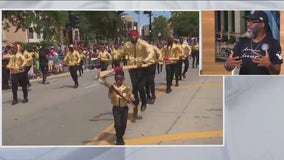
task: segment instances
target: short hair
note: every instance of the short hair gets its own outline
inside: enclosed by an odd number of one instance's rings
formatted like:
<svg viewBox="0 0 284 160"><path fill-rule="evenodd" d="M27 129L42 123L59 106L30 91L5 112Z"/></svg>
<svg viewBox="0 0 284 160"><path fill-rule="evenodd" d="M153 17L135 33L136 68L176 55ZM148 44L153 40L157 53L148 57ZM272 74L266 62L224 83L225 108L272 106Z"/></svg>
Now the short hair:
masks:
<svg viewBox="0 0 284 160"><path fill-rule="evenodd" d="M124 71L123 70L119 70L115 72L115 77L119 75L122 75L120 76L124 77Z"/></svg>

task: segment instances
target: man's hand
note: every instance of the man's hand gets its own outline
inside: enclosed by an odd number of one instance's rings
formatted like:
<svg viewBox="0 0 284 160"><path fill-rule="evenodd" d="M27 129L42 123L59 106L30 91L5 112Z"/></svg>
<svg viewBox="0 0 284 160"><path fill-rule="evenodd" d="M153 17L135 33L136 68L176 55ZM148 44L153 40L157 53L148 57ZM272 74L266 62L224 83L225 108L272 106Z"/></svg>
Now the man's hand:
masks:
<svg viewBox="0 0 284 160"><path fill-rule="evenodd" d="M255 55L252 59L253 62L257 64L258 67L264 67L268 68L271 64L271 63L268 51L266 49L265 54L265 56L263 56L258 53L253 51L254 56Z"/></svg>
<svg viewBox="0 0 284 160"><path fill-rule="evenodd" d="M225 63L225 68L228 70L232 70L236 67L240 67L242 63L242 61L239 56L233 57L233 52L232 50L226 62Z"/></svg>

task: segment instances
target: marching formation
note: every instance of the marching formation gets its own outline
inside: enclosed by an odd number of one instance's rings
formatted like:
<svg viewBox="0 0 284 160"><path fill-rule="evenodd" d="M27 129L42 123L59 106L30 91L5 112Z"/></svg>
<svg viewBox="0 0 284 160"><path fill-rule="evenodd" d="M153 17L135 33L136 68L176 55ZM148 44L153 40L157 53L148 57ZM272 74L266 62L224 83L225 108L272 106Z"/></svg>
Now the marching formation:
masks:
<svg viewBox="0 0 284 160"><path fill-rule="evenodd" d="M198 67L199 55L199 48L197 38L179 40L169 35L166 43L156 42L156 43L140 39L138 30L131 30L129 33L130 40L122 45L115 44L109 45L105 43L101 43L97 46L98 52L96 56L92 56L91 52L85 47L75 44L71 44L66 48L63 60L59 64L58 51L52 47L42 46L39 49L34 47L32 51L28 51L25 47L17 44L12 46L8 54L3 55L2 59L7 61L6 67L9 73L13 95L11 104L14 105L18 103L17 91L19 86L22 86L23 96L23 103L28 103L28 88L32 86L29 81L29 73L32 68L36 72L41 71L42 84L50 84L47 80L47 76L54 68L56 72L62 71L62 66L66 65L73 80L75 89L79 87L78 72L79 70L79 76L83 76L84 71L83 66L88 68L95 67L100 69L99 80L109 88L108 96L113 106L112 110L114 119L114 125L117 139L115 144L120 145L124 144L123 138L126 128L128 113L128 106L130 103L133 107L133 112L132 123L142 118L138 114L138 110L145 111L147 108L147 104L154 104L156 99L155 88L155 74L161 72L165 64L166 78L166 88L165 92L169 94L173 92L172 85L179 86L179 81L186 77L189 66L189 58L194 59L195 63L192 64L192 68ZM108 84L102 79L115 71L114 84ZM131 87L124 83L126 69L129 73L131 82ZM4 83L9 87L8 81L9 77L3 78ZM57 59L52 63L52 68L49 69L50 60ZM110 70L108 65L112 65Z"/></svg>

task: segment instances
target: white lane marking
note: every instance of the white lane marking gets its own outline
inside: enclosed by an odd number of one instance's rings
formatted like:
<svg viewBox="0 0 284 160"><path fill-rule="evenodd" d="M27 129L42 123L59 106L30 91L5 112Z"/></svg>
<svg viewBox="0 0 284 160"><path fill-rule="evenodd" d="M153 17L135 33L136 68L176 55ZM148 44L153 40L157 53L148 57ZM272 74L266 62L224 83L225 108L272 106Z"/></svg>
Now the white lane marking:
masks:
<svg viewBox="0 0 284 160"><path fill-rule="evenodd" d="M85 87L86 89L98 86L100 84L98 83Z"/></svg>

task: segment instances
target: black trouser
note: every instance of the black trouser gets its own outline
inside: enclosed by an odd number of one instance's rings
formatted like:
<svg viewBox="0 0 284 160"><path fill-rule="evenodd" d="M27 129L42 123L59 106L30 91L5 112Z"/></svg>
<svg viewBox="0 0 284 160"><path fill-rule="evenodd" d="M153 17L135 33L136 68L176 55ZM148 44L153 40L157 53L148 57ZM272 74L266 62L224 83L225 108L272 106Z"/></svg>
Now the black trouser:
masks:
<svg viewBox="0 0 284 160"><path fill-rule="evenodd" d="M26 66L25 69L25 73L27 84L30 85L29 76L28 78L28 73L31 67L32 66Z"/></svg>
<svg viewBox="0 0 284 160"><path fill-rule="evenodd" d="M120 60L118 59L114 60L113 61L113 67L117 67L120 66Z"/></svg>
<svg viewBox="0 0 284 160"><path fill-rule="evenodd" d="M101 71L103 71L107 70L108 66L108 64L109 62L104 61L100 61L101 69Z"/></svg>
<svg viewBox="0 0 284 160"><path fill-rule="evenodd" d="M113 111L114 123L114 127L116 132L116 136L119 138L122 138L124 136L127 124L128 112L128 108L127 106L123 107L113 106L112 113Z"/></svg>
<svg viewBox="0 0 284 160"><path fill-rule="evenodd" d="M170 85L171 87L172 83L174 75L175 75L176 82L178 83L178 78L177 74L178 76L177 72L178 72L177 68L177 64L176 63L172 63L170 64L166 64L166 81L167 89L171 88Z"/></svg>
<svg viewBox="0 0 284 160"><path fill-rule="evenodd" d="M153 64L148 67L147 68L147 75L145 75L146 77L146 82L145 86L147 97L148 99L152 97L155 98L156 98L155 93L155 82L154 80L155 78L156 64Z"/></svg>
<svg viewBox="0 0 284 160"><path fill-rule="evenodd" d="M199 64L199 51L193 51L192 54L192 68L194 68L194 64L196 68Z"/></svg>
<svg viewBox="0 0 284 160"><path fill-rule="evenodd" d="M182 71L182 60L178 60L176 64L177 66L177 75L179 79L181 79Z"/></svg>
<svg viewBox="0 0 284 160"><path fill-rule="evenodd" d="M141 102L142 100L142 105L146 105L147 103L146 95L145 90L145 84L146 80L147 68L139 68L137 69L133 69L129 70L130 77L132 85L132 89L134 96L135 99L134 104L137 106L139 103L139 95L140 93Z"/></svg>
<svg viewBox="0 0 284 160"><path fill-rule="evenodd" d="M42 73L42 83L45 83L46 81L48 70L48 65L46 64L47 65L42 64L44 65L40 65L40 69Z"/></svg>
<svg viewBox="0 0 284 160"><path fill-rule="evenodd" d="M77 84L78 86L78 77L77 73L78 67L77 65L73 66L69 66L69 71L72 78L76 86Z"/></svg>
<svg viewBox="0 0 284 160"><path fill-rule="evenodd" d="M184 76L185 74L188 70L189 66L189 60L187 56L182 62L184 63L184 67L183 74Z"/></svg>
<svg viewBox="0 0 284 160"><path fill-rule="evenodd" d="M157 71L158 73L162 72L163 64L159 64L159 63L155 66L157 66Z"/></svg>
<svg viewBox="0 0 284 160"><path fill-rule="evenodd" d="M9 69L5 68L2 67L2 89L8 89L9 87L9 83L10 73Z"/></svg>
<svg viewBox="0 0 284 160"><path fill-rule="evenodd" d="M83 73L83 65L84 61L82 59L79 64L78 71L79 69L79 75L81 76Z"/></svg>
<svg viewBox="0 0 284 160"><path fill-rule="evenodd" d="M18 98L17 93L18 89L18 85L21 84L23 93L23 97L26 98L28 98L27 84L26 75L25 77L25 72L20 72L22 73L11 74L12 87L13 99L13 100L17 100Z"/></svg>

